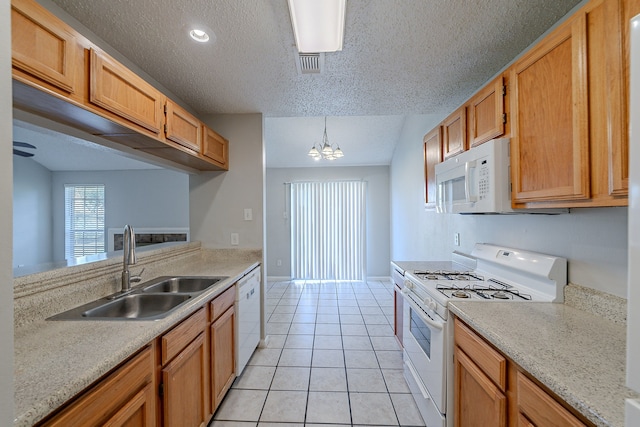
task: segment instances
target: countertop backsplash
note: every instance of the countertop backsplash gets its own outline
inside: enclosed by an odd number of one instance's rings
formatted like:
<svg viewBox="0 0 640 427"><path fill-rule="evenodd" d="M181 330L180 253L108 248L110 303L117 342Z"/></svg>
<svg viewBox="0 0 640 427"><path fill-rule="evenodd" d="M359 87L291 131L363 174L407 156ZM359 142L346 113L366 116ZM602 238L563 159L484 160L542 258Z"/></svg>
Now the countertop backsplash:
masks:
<svg viewBox="0 0 640 427"><path fill-rule="evenodd" d="M569 306L604 318L620 325L626 325L627 311L627 303L626 299L594 289L571 283L564 288L564 303Z"/></svg>

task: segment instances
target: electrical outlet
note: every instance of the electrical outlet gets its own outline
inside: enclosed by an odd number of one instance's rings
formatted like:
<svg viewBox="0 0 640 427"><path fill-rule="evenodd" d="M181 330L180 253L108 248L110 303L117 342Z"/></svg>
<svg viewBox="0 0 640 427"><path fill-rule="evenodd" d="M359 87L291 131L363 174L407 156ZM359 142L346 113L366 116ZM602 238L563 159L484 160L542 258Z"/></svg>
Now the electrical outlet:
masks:
<svg viewBox="0 0 640 427"><path fill-rule="evenodd" d="M244 220L247 221L251 221L252 219L252 209L250 208L245 208L244 211Z"/></svg>
<svg viewBox="0 0 640 427"><path fill-rule="evenodd" d="M281 267L282 265L282 260L280 259L278 259L276 263L278 267Z"/></svg>
<svg viewBox="0 0 640 427"><path fill-rule="evenodd" d="M460 234L458 233L454 233L454 245L456 246L460 246Z"/></svg>
<svg viewBox="0 0 640 427"><path fill-rule="evenodd" d="M237 233L231 233L231 245L239 245L239 234Z"/></svg>

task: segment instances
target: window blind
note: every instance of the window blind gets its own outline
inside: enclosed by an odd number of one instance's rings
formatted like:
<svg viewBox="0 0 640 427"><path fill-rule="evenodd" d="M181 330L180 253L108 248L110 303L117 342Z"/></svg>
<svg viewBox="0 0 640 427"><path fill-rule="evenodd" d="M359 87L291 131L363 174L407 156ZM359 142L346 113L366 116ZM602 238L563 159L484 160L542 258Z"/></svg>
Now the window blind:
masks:
<svg viewBox="0 0 640 427"><path fill-rule="evenodd" d="M342 181L340 182L300 182L291 184L291 252L292 278L299 279L365 280L365 272L366 248L366 182Z"/></svg>
<svg viewBox="0 0 640 427"><path fill-rule="evenodd" d="M105 185L65 185L65 258L67 259L105 252Z"/></svg>

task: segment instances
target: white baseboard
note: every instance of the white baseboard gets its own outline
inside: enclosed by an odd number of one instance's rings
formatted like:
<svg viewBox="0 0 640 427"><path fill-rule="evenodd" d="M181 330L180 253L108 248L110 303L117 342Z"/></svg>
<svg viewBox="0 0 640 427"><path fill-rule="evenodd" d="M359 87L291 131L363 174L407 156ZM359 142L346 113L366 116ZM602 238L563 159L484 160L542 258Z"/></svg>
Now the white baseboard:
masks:
<svg viewBox="0 0 640 427"><path fill-rule="evenodd" d="M290 276L267 276L267 282L273 282L288 281L292 280Z"/></svg>
<svg viewBox="0 0 640 427"><path fill-rule="evenodd" d="M369 276L368 278L367 276L367 281L376 281L389 282L391 281L391 277L389 276Z"/></svg>

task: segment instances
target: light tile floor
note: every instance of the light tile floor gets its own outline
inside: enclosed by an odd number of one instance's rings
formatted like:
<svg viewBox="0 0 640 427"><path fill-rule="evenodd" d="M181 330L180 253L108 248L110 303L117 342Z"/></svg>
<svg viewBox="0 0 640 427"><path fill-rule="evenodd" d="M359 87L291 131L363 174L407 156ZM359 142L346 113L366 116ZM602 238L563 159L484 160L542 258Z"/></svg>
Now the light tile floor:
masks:
<svg viewBox="0 0 640 427"><path fill-rule="evenodd" d="M210 427L278 427L349 425L386 426L425 426L403 376L402 354L393 334L393 284L380 281L357 282L309 281L268 282L266 298L268 344L266 348L257 349L241 376L237 378L211 423Z"/></svg>

